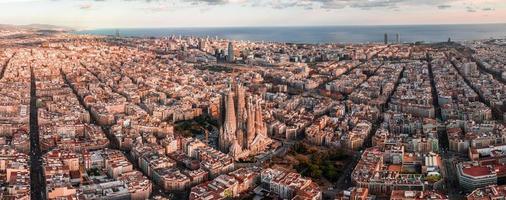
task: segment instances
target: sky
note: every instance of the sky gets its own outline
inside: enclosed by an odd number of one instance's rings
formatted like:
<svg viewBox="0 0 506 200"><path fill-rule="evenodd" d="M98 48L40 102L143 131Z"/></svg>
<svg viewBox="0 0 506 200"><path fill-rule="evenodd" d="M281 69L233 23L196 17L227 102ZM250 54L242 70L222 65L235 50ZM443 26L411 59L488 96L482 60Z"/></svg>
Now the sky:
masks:
<svg viewBox="0 0 506 200"><path fill-rule="evenodd" d="M344 25L403 25L426 24L466 24L489 23L506 23L506 0L0 0L0 24L47 24L65 26L80 29L113 28L181 27L222 27L245 26L321 26Z"/></svg>

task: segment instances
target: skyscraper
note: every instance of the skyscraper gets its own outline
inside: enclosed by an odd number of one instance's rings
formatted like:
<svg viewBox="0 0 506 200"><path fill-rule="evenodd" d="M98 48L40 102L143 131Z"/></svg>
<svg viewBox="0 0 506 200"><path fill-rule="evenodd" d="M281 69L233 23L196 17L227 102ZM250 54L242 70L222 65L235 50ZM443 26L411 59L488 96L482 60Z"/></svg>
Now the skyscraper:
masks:
<svg viewBox="0 0 506 200"><path fill-rule="evenodd" d="M401 43L400 38L400 33L397 33L396 36L396 43L399 44Z"/></svg>
<svg viewBox="0 0 506 200"><path fill-rule="evenodd" d="M206 51L206 45L207 41L203 40L205 39L199 38L198 41L198 46L199 50L204 51Z"/></svg>
<svg viewBox="0 0 506 200"><path fill-rule="evenodd" d="M235 60L234 52L233 43L231 42L229 42L228 47L228 52L227 61L230 62L234 62Z"/></svg>
<svg viewBox="0 0 506 200"><path fill-rule="evenodd" d="M388 35L386 32L384 35L384 44L388 44Z"/></svg>

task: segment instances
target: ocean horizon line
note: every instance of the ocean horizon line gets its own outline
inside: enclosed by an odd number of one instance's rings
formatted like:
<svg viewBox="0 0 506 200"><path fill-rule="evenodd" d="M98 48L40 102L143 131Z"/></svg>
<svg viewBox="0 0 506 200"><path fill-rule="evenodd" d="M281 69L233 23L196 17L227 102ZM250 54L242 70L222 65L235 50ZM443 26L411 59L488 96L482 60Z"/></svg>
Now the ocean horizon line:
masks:
<svg viewBox="0 0 506 200"><path fill-rule="evenodd" d="M439 25L386 25L382 26L378 25L372 26L296 26L274 27L270 26L262 27L216 27L182 28L113 28L76 31L77 34L108 35L114 35L118 32L121 36L132 37L165 37L173 35L205 37L206 36L232 40L259 41L289 43L317 44L328 43L372 43L385 42L384 34L387 33L387 43L405 43L424 42L431 43L444 42L449 40L456 41L466 41L496 38L504 38L506 35L506 23L492 24L467 24Z"/></svg>

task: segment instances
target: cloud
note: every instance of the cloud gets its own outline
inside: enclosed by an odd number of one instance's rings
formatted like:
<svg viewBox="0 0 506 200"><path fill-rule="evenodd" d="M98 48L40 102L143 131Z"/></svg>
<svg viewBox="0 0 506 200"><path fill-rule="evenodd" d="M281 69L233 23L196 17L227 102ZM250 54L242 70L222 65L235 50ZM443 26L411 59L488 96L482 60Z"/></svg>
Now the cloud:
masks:
<svg viewBox="0 0 506 200"><path fill-rule="evenodd" d="M158 4L160 5L156 5L144 8L146 10L152 12L162 12L174 10L174 8L168 5L164 4Z"/></svg>
<svg viewBox="0 0 506 200"><path fill-rule="evenodd" d="M370 8L385 7L394 9L403 4L422 5L434 5L434 4L451 2L460 0L122 0L125 1L135 1L151 3L152 2L183 2L190 3L194 5L201 5L199 4L212 5L239 4L254 6L265 6L279 9L293 7L301 7L306 8L311 7L318 7L326 9L339 9L348 7L355 8L362 8L366 9ZM112 1L110 0L93 0L96 1Z"/></svg>
<svg viewBox="0 0 506 200"><path fill-rule="evenodd" d="M139 2L154 3L159 5L144 8L153 11L164 11L174 9L165 5L169 3L170 7L185 6L216 6L233 4L242 6L270 8L277 9L296 8L300 8L308 10L315 9L320 9L329 11L339 9L349 8L366 10L379 9L394 11L398 11L407 10L404 8L424 6L429 8L435 6L436 8L441 10L453 8L460 8L468 12L487 11L493 11L494 7L479 8L482 7L472 0L81 0L84 1L116 1ZM86 4L82 9L88 9ZM499 1L497 0L489 0L492 1Z"/></svg>
<svg viewBox="0 0 506 200"><path fill-rule="evenodd" d="M400 7L407 6L431 6L441 4L438 8L443 9L451 7L450 3L463 0L273 0L269 1L263 0L258 0L263 2L261 3L256 2L255 5L269 6L273 8L280 9L293 7L314 8L319 8L327 10L349 8L354 8L367 10L372 9L379 8L383 8L391 10L400 10ZM198 1L200 0L193 0Z"/></svg>
<svg viewBox="0 0 506 200"><path fill-rule="evenodd" d="M220 5L229 3L228 0L186 0L186 2L189 2L195 4L200 4L200 3L212 5Z"/></svg>
<svg viewBox="0 0 506 200"><path fill-rule="evenodd" d="M274 0L268 3L262 2L256 2L258 3L254 5L256 6L265 7L271 7L275 9L281 9L293 7L301 7L307 9L312 9L313 7L313 3L309 1L286 1L278 0Z"/></svg>
<svg viewBox="0 0 506 200"><path fill-rule="evenodd" d="M121 1L133 2L137 2L156 3L173 3L171 4L180 3L189 3L192 5L222 5L236 3L242 4L245 3L251 3L255 1L249 0L123 0ZM112 1L110 0L94 0L97 1Z"/></svg>
<svg viewBox="0 0 506 200"><path fill-rule="evenodd" d="M216 5L220 5L234 3L246 3L249 1L245 0L183 0L181 1L188 2L189 2L193 4L199 4Z"/></svg>
<svg viewBox="0 0 506 200"><path fill-rule="evenodd" d="M447 9L453 7L450 5L440 5L436 7L439 7L437 8L442 10Z"/></svg>
<svg viewBox="0 0 506 200"><path fill-rule="evenodd" d="M388 8L395 9L399 3L403 2L405 0L377 0L373 1L367 0L308 0L304 1L294 1L297 3L287 4L284 5L297 5L295 6L303 5L307 7L309 3L310 5L316 7L324 9L342 9L347 7L354 8L364 9L379 8Z"/></svg>
<svg viewBox="0 0 506 200"><path fill-rule="evenodd" d="M79 9L84 10L89 10L93 7L91 3L86 3L84 4L80 4L79 7L78 5Z"/></svg>

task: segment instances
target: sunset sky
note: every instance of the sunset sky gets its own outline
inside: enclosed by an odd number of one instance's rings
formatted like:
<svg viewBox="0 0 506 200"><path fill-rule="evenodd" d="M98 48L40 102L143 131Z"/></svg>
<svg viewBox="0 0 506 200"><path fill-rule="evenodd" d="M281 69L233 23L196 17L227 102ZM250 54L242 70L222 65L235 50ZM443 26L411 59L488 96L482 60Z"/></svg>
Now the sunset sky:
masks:
<svg viewBox="0 0 506 200"><path fill-rule="evenodd" d="M31 24L36 23L58 25L84 29L103 28L163 27L207 27L240 26L310 26L333 25L369 25L436 24L500 23L506 22L506 0L0 0L0 24Z"/></svg>

